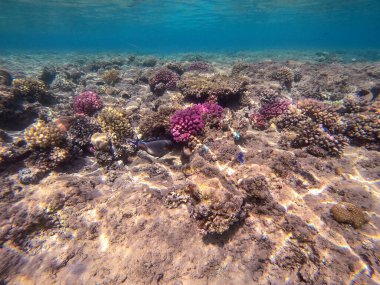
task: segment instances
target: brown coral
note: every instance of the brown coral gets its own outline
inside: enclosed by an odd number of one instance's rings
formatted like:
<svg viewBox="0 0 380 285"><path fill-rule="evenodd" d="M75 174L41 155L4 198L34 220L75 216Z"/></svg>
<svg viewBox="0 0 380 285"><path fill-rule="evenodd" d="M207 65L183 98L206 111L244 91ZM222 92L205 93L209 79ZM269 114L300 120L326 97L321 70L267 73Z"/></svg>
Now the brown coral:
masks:
<svg viewBox="0 0 380 285"><path fill-rule="evenodd" d="M358 228L362 226L364 224L368 222L368 218L365 214L360 207L354 204L346 202L341 202L337 204L336 204L331 208L331 212L335 220L340 223L346 223L351 224L354 228Z"/></svg>
<svg viewBox="0 0 380 285"><path fill-rule="evenodd" d="M37 122L26 129L24 134L27 142L31 147L36 148L48 148L60 145L64 141L64 136L58 127L53 123L47 123L39 119Z"/></svg>
<svg viewBox="0 0 380 285"><path fill-rule="evenodd" d="M132 128L129 121L128 114L123 110L119 108L115 108L107 107L100 112L98 116L98 120L104 132L108 132L111 136L113 141L122 141L132 135Z"/></svg>
<svg viewBox="0 0 380 285"><path fill-rule="evenodd" d="M111 69L103 73L102 77L106 84L113 86L120 80L120 71L115 69Z"/></svg>
<svg viewBox="0 0 380 285"><path fill-rule="evenodd" d="M294 74L292 70L290 68L286 67L282 67L275 71L271 74L271 78L278 81L289 90L292 88L292 84L294 80Z"/></svg>
<svg viewBox="0 0 380 285"><path fill-rule="evenodd" d="M39 102L47 100L48 96L49 96L48 91L48 89L44 82L40 80L30 79L15 79L13 82L13 93L21 98L31 102L39 101Z"/></svg>

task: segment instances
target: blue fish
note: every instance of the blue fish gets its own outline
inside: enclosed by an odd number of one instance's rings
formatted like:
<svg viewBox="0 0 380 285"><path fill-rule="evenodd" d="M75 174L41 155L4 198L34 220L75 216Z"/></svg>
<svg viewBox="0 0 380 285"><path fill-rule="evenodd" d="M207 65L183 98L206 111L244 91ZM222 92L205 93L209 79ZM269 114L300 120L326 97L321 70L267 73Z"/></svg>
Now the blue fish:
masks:
<svg viewBox="0 0 380 285"><path fill-rule="evenodd" d="M243 152L239 152L237 155L237 160L242 164L244 164L244 153Z"/></svg>

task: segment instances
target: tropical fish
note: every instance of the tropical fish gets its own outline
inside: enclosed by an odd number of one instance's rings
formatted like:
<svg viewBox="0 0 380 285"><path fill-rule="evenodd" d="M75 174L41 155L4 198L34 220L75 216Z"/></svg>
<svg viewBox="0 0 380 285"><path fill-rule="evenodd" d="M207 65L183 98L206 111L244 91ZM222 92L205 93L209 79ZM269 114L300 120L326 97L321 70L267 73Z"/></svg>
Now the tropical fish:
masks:
<svg viewBox="0 0 380 285"><path fill-rule="evenodd" d="M243 152L239 152L237 155L237 160L242 164L244 164L244 156Z"/></svg>
<svg viewBox="0 0 380 285"><path fill-rule="evenodd" d="M156 157L161 157L165 155L172 150L173 143L171 140L163 139L158 139L160 140L145 141L137 140L136 144L138 148L145 151L149 154Z"/></svg>

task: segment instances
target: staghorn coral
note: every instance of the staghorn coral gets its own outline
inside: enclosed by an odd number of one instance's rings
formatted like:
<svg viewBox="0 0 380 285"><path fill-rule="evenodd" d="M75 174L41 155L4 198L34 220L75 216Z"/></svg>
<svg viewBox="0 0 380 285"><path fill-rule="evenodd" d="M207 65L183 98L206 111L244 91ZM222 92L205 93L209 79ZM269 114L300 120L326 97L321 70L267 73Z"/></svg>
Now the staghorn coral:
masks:
<svg viewBox="0 0 380 285"><path fill-rule="evenodd" d="M363 225L368 222L369 219L359 206L356 205L351 203L345 202L340 202L336 204L331 208L331 212L335 220L340 223L346 223L350 224L355 228L359 228Z"/></svg>
<svg viewBox="0 0 380 285"><path fill-rule="evenodd" d="M30 102L35 102L37 101L42 102L46 101L49 97L48 89L44 82L40 80L37 80L29 78L30 79L17 79L13 80L13 87L12 92L17 96Z"/></svg>
<svg viewBox="0 0 380 285"><path fill-rule="evenodd" d="M73 105L75 113L81 115L92 115L97 111L101 109L103 104L100 98L95 92L90 91L87 91L83 92L74 99L74 101Z"/></svg>
<svg viewBox="0 0 380 285"><path fill-rule="evenodd" d="M294 74L292 70L290 68L286 67L282 67L272 73L270 77L273 79L278 81L289 90L292 88L292 84L294 80Z"/></svg>
<svg viewBox="0 0 380 285"><path fill-rule="evenodd" d="M162 68L155 72L149 79L149 83L150 89L152 93L158 96L161 96L167 90L175 90L178 82L180 78L178 74L172 71L167 68Z"/></svg>
<svg viewBox="0 0 380 285"><path fill-rule="evenodd" d="M123 110L119 108L115 108L107 107L100 112L97 119L102 128L103 132L107 132L111 135L112 141L122 141L128 138L132 135L132 128L129 121L128 114Z"/></svg>
<svg viewBox="0 0 380 285"><path fill-rule="evenodd" d="M30 146L34 148L50 148L55 146L59 146L63 142L65 138L60 129L53 123L47 123L39 119L38 121L26 129L24 133L25 139Z"/></svg>
<svg viewBox="0 0 380 285"><path fill-rule="evenodd" d="M380 141L380 120L377 114L367 114L353 115L353 114L345 117L346 123L345 135L350 138L351 143L361 146L365 146L372 149L380 149L379 145Z"/></svg>
<svg viewBox="0 0 380 285"><path fill-rule="evenodd" d="M107 84L113 86L120 80L120 71L115 69L111 69L103 73L102 78L105 82Z"/></svg>
<svg viewBox="0 0 380 285"><path fill-rule="evenodd" d="M177 111L170 119L170 123L171 133L175 141L180 142L189 142L193 136L200 135L203 131L207 123L211 123L214 124L216 119L219 123L222 118L223 108L216 104L212 103L205 103L203 104L197 104L187 108L183 110Z"/></svg>
<svg viewBox="0 0 380 285"><path fill-rule="evenodd" d="M210 78L202 76L196 75L185 76L178 84L178 87L180 91L186 98L191 99L205 99L214 97L219 100L223 101L227 101L240 97L246 89L247 82L243 78L239 77L229 77L225 75L216 75Z"/></svg>

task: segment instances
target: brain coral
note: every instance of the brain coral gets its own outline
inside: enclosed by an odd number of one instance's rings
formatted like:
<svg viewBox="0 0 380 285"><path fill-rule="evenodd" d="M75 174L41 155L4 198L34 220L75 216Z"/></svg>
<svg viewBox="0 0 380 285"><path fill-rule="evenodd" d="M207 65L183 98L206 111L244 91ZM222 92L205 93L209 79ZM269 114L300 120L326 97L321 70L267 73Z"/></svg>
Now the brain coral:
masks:
<svg viewBox="0 0 380 285"><path fill-rule="evenodd" d="M59 145L63 142L64 137L62 133L58 127L53 123L47 123L41 120L40 120L26 129L24 134L26 140L29 145L35 148L48 148Z"/></svg>
<svg viewBox="0 0 380 285"><path fill-rule="evenodd" d="M346 202L340 202L332 207L331 210L332 216L333 214L334 219L340 223L346 223L350 224L356 228L360 227L367 222L368 222L368 218L362 210L361 208L354 204L353 204Z"/></svg>
<svg viewBox="0 0 380 285"><path fill-rule="evenodd" d="M74 99L74 105L73 103L74 110L76 114L85 115L91 115L93 114L102 107L102 102L98 95L94 92L90 91L86 91L84 92L83 92Z"/></svg>
<svg viewBox="0 0 380 285"><path fill-rule="evenodd" d="M162 68L153 74L149 79L149 83L150 89L155 95L160 96L167 90L175 90L178 82L180 78L178 74L172 71L167 68Z"/></svg>
<svg viewBox="0 0 380 285"><path fill-rule="evenodd" d="M199 135L203 130L207 122L216 118L216 119L221 120L223 108L216 104L212 103L206 103L202 104L197 104L187 108L183 110L178 111L171 117L170 122L171 133L175 141L180 142L188 142L191 138L193 136Z"/></svg>

